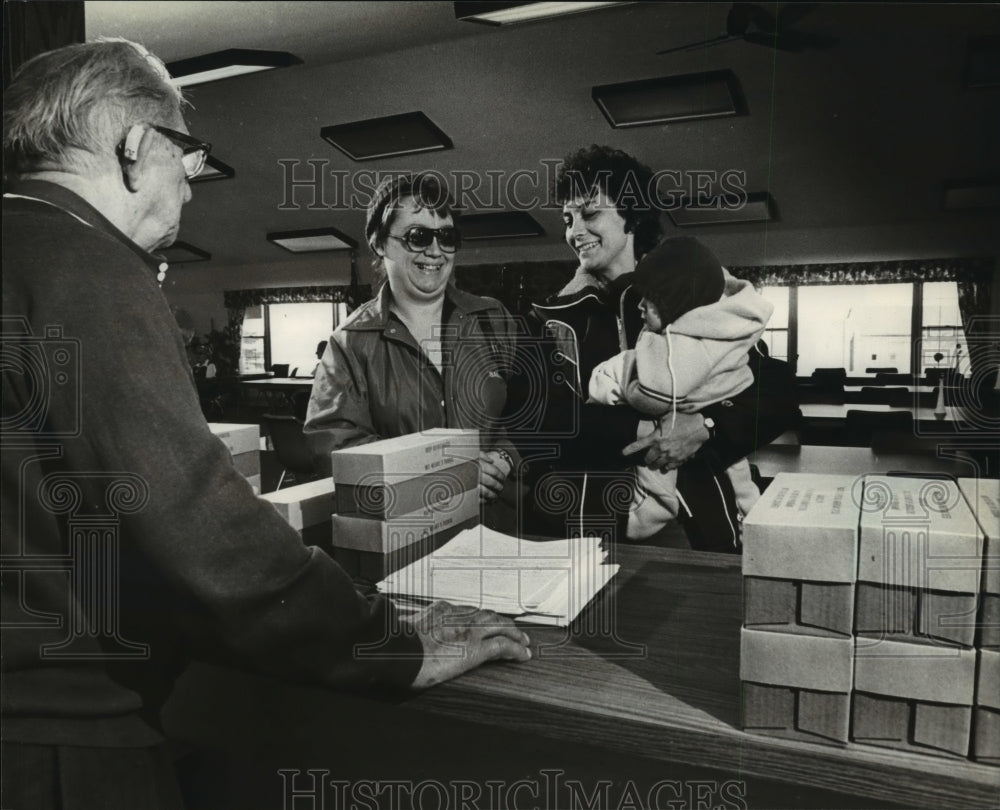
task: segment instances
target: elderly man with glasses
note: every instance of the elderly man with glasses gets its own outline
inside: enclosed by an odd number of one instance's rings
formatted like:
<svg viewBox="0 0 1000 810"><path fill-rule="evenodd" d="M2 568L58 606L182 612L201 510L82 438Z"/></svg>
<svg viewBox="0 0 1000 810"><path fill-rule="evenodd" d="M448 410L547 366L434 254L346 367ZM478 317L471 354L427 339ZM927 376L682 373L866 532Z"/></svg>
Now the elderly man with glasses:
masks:
<svg viewBox="0 0 1000 810"><path fill-rule="evenodd" d="M338 687L379 684L422 689L493 658L528 659L527 637L506 619L441 605L404 618L383 598L364 598L334 561L302 540L235 470L226 447L210 433L201 413L182 337L157 282L166 269L151 252L174 242L192 179L203 167L210 146L187 135L180 94L157 58L133 42L105 41L50 51L25 64L5 94L4 142L7 183L3 207L3 369L2 402L3 798L5 807L175 808L182 805L157 722L158 710L186 659L196 655L283 677ZM361 644L379 644L384 655L361 657L354 652Z"/></svg>

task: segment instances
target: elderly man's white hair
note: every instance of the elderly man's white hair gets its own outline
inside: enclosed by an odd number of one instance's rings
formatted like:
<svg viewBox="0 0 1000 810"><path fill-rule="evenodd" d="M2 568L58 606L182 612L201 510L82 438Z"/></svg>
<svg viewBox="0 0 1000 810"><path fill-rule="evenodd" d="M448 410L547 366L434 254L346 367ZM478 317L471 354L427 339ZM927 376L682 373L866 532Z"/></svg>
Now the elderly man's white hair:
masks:
<svg viewBox="0 0 1000 810"><path fill-rule="evenodd" d="M4 151L6 172L16 176L44 170L72 170L97 158L109 159L131 125L144 122L161 123L175 120L185 100L180 91L173 83L163 62L140 44L119 38L104 38L89 43L72 45L36 56L22 66L5 94L4 123Z"/></svg>

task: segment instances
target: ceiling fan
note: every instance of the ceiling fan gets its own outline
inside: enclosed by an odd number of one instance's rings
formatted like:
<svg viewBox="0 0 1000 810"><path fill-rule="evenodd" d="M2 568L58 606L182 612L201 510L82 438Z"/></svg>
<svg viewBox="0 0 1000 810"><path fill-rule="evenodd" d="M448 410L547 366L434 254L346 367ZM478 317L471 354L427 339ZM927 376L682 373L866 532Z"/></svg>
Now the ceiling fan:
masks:
<svg viewBox="0 0 1000 810"><path fill-rule="evenodd" d="M788 52L800 52L806 49L826 49L838 44L836 38L823 34L794 30L792 26L815 9L818 3L786 3L775 15L756 4L737 2L729 10L726 21L726 33L709 39L659 51L657 55L709 47L731 41L740 40Z"/></svg>

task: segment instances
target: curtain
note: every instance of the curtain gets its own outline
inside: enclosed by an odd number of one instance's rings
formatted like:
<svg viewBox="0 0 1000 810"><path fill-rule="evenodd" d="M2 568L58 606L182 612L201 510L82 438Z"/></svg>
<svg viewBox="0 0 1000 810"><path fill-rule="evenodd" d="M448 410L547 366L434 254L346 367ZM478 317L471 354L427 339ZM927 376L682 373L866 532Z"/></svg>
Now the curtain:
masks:
<svg viewBox="0 0 1000 810"><path fill-rule="evenodd" d="M229 310L245 309L252 306L277 303L294 303L331 301L335 303L347 303L350 310L372 297L371 285L339 285L331 286L283 287L224 291L224 305Z"/></svg>
<svg viewBox="0 0 1000 810"><path fill-rule="evenodd" d="M948 281L971 284L981 291L978 295L987 295L995 263L995 258L961 258L872 262L834 263L773 266L741 266L728 268L733 275L751 281L755 286L824 285L885 283L941 282Z"/></svg>
<svg viewBox="0 0 1000 810"><path fill-rule="evenodd" d="M959 306L967 339L971 375L974 379L996 372L1000 363L1000 319L991 318L991 298L992 288L990 284L975 280L957 282Z"/></svg>

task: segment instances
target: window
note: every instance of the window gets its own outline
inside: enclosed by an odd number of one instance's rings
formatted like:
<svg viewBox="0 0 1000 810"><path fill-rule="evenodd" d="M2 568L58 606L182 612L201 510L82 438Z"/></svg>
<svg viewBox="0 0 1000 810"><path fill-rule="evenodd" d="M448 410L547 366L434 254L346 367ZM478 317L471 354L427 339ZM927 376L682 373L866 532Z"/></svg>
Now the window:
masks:
<svg viewBox="0 0 1000 810"><path fill-rule="evenodd" d="M266 372L275 364L287 364L290 374L309 377L318 361L316 350L319 343L327 340L335 327L347 314L347 303L317 302L268 304L247 308L243 323L240 368L241 374L258 374Z"/></svg>
<svg viewBox="0 0 1000 810"><path fill-rule="evenodd" d="M797 373L805 377L817 368L844 367L850 376L862 375L871 367L892 368L904 372L910 369L910 358L913 293L912 284L879 284L875 285L853 285L803 286L798 289L798 344L799 360Z"/></svg>
<svg viewBox="0 0 1000 810"><path fill-rule="evenodd" d="M243 321L239 370L239 374L260 374L265 372L265 315L263 306L254 306L246 309Z"/></svg>
<svg viewBox="0 0 1000 810"><path fill-rule="evenodd" d="M774 310L765 330L763 338L768 347L770 356L781 359L787 360L788 356L789 313L790 287L766 287L761 292L762 296L774 306Z"/></svg>
<svg viewBox="0 0 1000 810"><path fill-rule="evenodd" d="M869 369L895 369L900 373L923 372L937 366L954 368L958 356L958 369L965 374L969 369L966 342L958 301L957 283L953 282L917 282L909 283L777 286L766 287L760 292L776 307L764 335L773 356L790 359L798 376L809 376L816 368L844 368L849 376L865 376ZM933 358L938 352L941 356L940 364Z"/></svg>
<svg viewBox="0 0 1000 810"><path fill-rule="evenodd" d="M921 348L920 371L937 367L953 369L957 366L959 371L964 374L969 371L968 354L959 306L956 284L947 282L923 283ZM940 354L941 360L934 359Z"/></svg>

